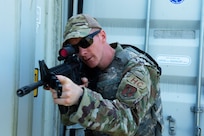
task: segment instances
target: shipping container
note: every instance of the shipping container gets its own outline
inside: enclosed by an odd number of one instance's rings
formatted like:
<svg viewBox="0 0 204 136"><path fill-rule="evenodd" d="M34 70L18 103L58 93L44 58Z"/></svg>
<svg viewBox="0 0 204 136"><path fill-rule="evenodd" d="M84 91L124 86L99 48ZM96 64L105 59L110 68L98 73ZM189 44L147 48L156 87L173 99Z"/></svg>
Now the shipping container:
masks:
<svg viewBox="0 0 204 136"><path fill-rule="evenodd" d="M84 128L78 124L73 126L63 126L60 121L58 106L54 104L50 92L46 91L41 87L29 94L23 97L18 97L16 94L17 89L23 86L34 82L40 79L39 66L38 61L44 59L49 68L59 64L57 58L60 47L63 40L63 32L67 21L70 16L80 13L88 14L96 18L103 27L107 34L109 43L115 42L131 44L149 53L158 63L162 69L161 84L161 94L163 105L163 111L165 127L164 132L164 136L204 136L204 118L203 114L204 96L204 61L203 56L204 42L204 2L201 0L93 0L57 0L53 1L45 0L8 0L6 1L0 0L0 43L0 59L1 65L0 69L1 81L1 93L0 97L1 103L0 122L0 135L7 136L84 136Z"/></svg>

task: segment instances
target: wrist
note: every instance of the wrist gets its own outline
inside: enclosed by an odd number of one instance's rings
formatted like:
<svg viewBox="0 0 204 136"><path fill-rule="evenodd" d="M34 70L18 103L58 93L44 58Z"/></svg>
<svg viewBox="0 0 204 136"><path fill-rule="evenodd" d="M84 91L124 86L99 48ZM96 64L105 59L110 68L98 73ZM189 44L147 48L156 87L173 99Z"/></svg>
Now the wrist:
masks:
<svg viewBox="0 0 204 136"><path fill-rule="evenodd" d="M84 94L84 87L80 87L82 88L82 93L79 98L77 104L78 106L81 102L82 98Z"/></svg>

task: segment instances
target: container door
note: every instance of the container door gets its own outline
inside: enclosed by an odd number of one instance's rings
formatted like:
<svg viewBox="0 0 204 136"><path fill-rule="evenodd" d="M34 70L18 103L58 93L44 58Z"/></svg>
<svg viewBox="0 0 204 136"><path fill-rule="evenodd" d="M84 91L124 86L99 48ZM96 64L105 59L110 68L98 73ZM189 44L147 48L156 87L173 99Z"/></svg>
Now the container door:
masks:
<svg viewBox="0 0 204 136"><path fill-rule="evenodd" d="M156 0L152 1L150 0L142 1L130 0L126 1L122 0L102 0L87 1L83 0L82 13L89 14L97 19L103 27L107 34L108 42L117 42L130 44L134 45L147 52L157 61L162 68L161 87L161 93L163 104L163 109L165 125L164 135L174 135L183 136L200 135L204 128L203 114L203 110L202 106L204 102L203 95L203 63L202 54L203 46L202 42L203 36L202 18L203 4L201 0L196 1L194 0Z"/></svg>

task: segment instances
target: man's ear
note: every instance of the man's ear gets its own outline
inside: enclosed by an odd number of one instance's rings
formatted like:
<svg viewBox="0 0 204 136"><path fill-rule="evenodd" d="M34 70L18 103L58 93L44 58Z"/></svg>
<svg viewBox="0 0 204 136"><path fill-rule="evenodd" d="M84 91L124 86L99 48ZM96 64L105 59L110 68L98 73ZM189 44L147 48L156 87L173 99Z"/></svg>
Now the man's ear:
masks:
<svg viewBox="0 0 204 136"><path fill-rule="evenodd" d="M106 38L106 32L103 30L101 30L100 35L101 40L104 42L106 42L107 38L106 40L107 36Z"/></svg>

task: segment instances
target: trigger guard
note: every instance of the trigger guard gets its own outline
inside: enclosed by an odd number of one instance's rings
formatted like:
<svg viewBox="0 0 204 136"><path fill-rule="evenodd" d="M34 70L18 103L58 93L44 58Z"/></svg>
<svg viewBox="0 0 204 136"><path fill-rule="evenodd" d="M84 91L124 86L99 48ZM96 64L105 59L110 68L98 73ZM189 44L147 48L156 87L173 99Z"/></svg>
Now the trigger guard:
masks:
<svg viewBox="0 0 204 136"><path fill-rule="evenodd" d="M58 98L60 98L62 94L62 86L60 82L58 81L60 80L56 80L56 89Z"/></svg>

